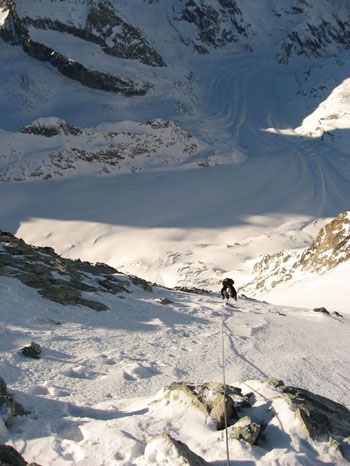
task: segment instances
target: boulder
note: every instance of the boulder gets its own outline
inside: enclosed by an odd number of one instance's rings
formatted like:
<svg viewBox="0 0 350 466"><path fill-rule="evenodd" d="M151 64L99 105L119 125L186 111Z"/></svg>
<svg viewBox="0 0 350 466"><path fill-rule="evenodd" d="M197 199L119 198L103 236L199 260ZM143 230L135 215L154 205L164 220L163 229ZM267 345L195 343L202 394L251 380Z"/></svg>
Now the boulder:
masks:
<svg viewBox="0 0 350 466"><path fill-rule="evenodd" d="M181 394L186 396L191 404L203 412L215 422L217 430L223 430L225 427L225 413L228 425L231 421L238 418L238 416L232 395L235 394L239 397L240 390L230 386L223 387L223 384L212 382L196 385L183 382L184 383L173 383L168 388L167 396L174 400L181 399ZM246 401L242 399L242 403Z"/></svg>
<svg viewBox="0 0 350 466"><path fill-rule="evenodd" d="M325 397L315 394L303 389L289 386L285 386L283 381L275 379L268 379L268 383L284 395L287 401L295 412L307 436L313 439L321 439L325 437L331 438L332 436L343 438L350 437L350 411L344 406Z"/></svg>
<svg viewBox="0 0 350 466"><path fill-rule="evenodd" d="M34 342L32 342L27 346L23 347L20 351L20 352L23 356L28 357L34 359L40 359L41 349L40 345Z"/></svg>
<svg viewBox="0 0 350 466"><path fill-rule="evenodd" d="M243 440L251 444L251 445L255 444L261 431L261 426L253 421L249 416L245 416L237 421L234 425L228 428L228 435L230 439Z"/></svg>

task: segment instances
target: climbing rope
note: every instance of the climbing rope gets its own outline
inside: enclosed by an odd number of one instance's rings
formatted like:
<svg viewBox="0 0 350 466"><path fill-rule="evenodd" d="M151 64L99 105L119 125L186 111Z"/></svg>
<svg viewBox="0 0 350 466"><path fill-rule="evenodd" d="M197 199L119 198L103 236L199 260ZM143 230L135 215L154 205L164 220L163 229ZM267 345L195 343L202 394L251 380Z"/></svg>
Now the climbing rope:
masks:
<svg viewBox="0 0 350 466"><path fill-rule="evenodd" d="M227 466L230 466L229 450L228 435L228 431L227 427L228 427L227 417L226 396L226 384L225 363L224 338L224 316L222 312L221 329L221 334L222 354L222 358L223 380L223 392L224 414L225 433L226 449L226 458Z"/></svg>

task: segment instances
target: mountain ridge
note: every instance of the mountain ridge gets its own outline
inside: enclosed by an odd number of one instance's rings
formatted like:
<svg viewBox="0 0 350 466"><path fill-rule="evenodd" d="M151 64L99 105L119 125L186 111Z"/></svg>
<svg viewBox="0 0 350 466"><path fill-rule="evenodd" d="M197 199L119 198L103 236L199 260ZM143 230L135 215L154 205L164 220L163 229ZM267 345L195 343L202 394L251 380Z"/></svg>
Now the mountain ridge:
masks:
<svg viewBox="0 0 350 466"><path fill-rule="evenodd" d="M194 53L205 54L216 49L239 43L238 52L254 51L259 41L265 45L265 53L272 45L277 62L288 63L292 56L315 57L333 55L342 48L348 47L350 43L350 35L348 31L350 23L350 16L343 1L338 1L337 6L324 1L316 7L305 2L290 1L290 11L286 8L272 8L262 21L266 24L269 16L277 23L269 27L269 43L263 36L267 32L254 27L253 21L246 21L243 5L236 1L213 0L199 3L194 0L189 0L183 5L175 1L172 10L170 1L165 11L158 7L158 14L165 16L164 24L176 31L177 41L185 45L185 49L192 44ZM104 74L95 69L95 83L92 69L75 59L45 44L45 34L37 37L35 31L51 30L75 36L98 45L105 54L129 60L136 60L151 67L165 67L166 63L159 53L150 45L138 24L136 27L119 16L118 10L123 10L126 5L104 0L94 2L52 3L50 13L36 5L35 1L29 9L19 0L2 0L0 5L3 9L0 33L3 39L14 45L21 45L26 53L42 61L47 61L57 68L60 72L73 79L77 79L84 85L134 95L147 92L150 84L146 83L138 87L121 75ZM250 2L247 11L255 11L252 18L256 21L259 7ZM143 13L148 13L157 3L148 3L148 7L142 7ZM114 80L115 86L107 84ZM96 73L100 74L96 82ZM185 22L189 27L182 27ZM129 6L125 12L134 7ZM245 42L241 44L241 36Z"/></svg>

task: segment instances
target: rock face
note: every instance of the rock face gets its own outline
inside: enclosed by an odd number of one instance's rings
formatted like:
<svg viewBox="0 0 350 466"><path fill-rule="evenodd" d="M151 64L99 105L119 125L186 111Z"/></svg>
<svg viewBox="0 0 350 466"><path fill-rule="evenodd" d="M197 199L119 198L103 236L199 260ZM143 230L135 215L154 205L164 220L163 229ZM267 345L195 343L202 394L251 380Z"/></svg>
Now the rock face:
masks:
<svg viewBox="0 0 350 466"><path fill-rule="evenodd" d="M140 31L132 25L125 22L116 12L111 4L108 0L101 0L101 1L93 3L87 17L85 30L82 31L85 39L91 37L91 40L101 44L102 49L106 53L120 58L127 59L137 60L144 64L155 67L167 66L162 57L154 50L142 35Z"/></svg>
<svg viewBox="0 0 350 466"><path fill-rule="evenodd" d="M342 46L348 46L350 43L350 35L348 30L349 24L349 10L345 16L335 14L332 16L319 17L316 23L307 22L307 19L312 12L313 6L308 5L307 2L301 2L296 6L288 10L282 7L274 12L279 18L286 15L299 17L306 16L304 24L296 26L289 32L284 42L280 45L280 49L277 53L277 60L281 63L287 63L292 56L298 56L317 57L323 55L327 50L331 44Z"/></svg>
<svg viewBox="0 0 350 466"><path fill-rule="evenodd" d="M299 261L300 267L308 271L323 273L328 270L333 268L339 264L350 259L350 211L341 214L323 228L322 228L317 237L310 247L305 250L302 254Z"/></svg>
<svg viewBox="0 0 350 466"><path fill-rule="evenodd" d="M256 291L267 291L286 281L293 279L294 275L298 273L311 274L324 274L340 264L350 259L350 212L343 212L335 219L321 229L313 243L307 249L300 251L282 251L273 255L264 255L260 261L256 263L253 269L254 280L245 286L239 291L243 292L253 293Z"/></svg>
<svg viewBox="0 0 350 466"><path fill-rule="evenodd" d="M38 290L39 294L45 298L65 305L69 304L84 306L97 311L108 310L107 306L101 302L90 298L90 294L99 295L106 293L114 293L128 292L131 282L136 286L141 286L147 291L153 291L150 283L136 277L116 277L117 271L113 268L105 264L93 264L76 260L65 259L56 254L52 248L33 247L9 233L0 231L0 275L18 279L24 284Z"/></svg>
<svg viewBox="0 0 350 466"><path fill-rule="evenodd" d="M195 0L188 0L174 18L174 23L182 21L186 22L195 26L197 32L196 37L192 42L196 51L201 54L208 53L207 45L216 48L239 42L241 38L246 39L250 31L250 26L243 18L242 13L235 0L219 0L217 4Z"/></svg>
<svg viewBox="0 0 350 466"><path fill-rule="evenodd" d="M136 81L126 79L96 70L91 70L82 64L67 57L47 46L36 42L27 37L23 44L23 48L26 53L32 57L42 61L48 62L56 68L63 75L78 81L83 85L93 89L99 89L105 91L119 93L125 96L129 97L137 95L145 95L151 86L149 83L139 85Z"/></svg>
<svg viewBox="0 0 350 466"><path fill-rule="evenodd" d="M108 0L102 0L97 3L93 2L86 19L85 27L81 29L63 24L58 21L53 21L49 18L33 19L27 16L23 17L19 15L15 0L1 0L0 6L7 15L0 30L0 37L14 45L20 45L26 53L32 57L49 63L65 76L78 81L85 86L92 88L119 93L126 96L145 95L151 86L147 83L139 84L135 81L126 79L96 70L89 69L83 64L64 55L43 43L33 40L30 34L28 26L44 29L50 29L68 33L99 44L104 52L108 54L130 59L136 58L145 63L154 66L164 66L165 64L159 55L153 50L136 29L122 21L115 12ZM122 31L109 38L115 28ZM106 40L111 41L112 46L107 45Z"/></svg>

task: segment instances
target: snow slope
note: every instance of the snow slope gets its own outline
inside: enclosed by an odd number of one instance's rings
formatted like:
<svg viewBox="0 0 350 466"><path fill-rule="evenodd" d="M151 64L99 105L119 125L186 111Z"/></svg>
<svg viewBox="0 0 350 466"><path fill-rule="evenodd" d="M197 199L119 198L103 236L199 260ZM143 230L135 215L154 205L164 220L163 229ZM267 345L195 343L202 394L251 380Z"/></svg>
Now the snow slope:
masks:
<svg viewBox="0 0 350 466"><path fill-rule="evenodd" d="M270 421L264 440L254 447L242 441L229 440L229 452L232 464L279 465L346 465L340 454L326 442L307 439L286 402L281 399L279 394L262 382L267 377L273 376L284 380L285 384L301 387L332 399L349 407L349 312L342 317L329 316L306 309L277 306L244 298L239 299L232 308L222 304L216 295L182 293L155 287L152 293L133 286L132 294L100 295L99 300L110 306L110 311L96 312L83 307L64 306L39 298L35 290L26 287L14 279L1 277L0 372L14 398L30 411L28 416L17 418L9 430L0 424L0 441L15 447L29 461L53 465L172 465L184 463L162 443L146 445L151 437L166 433L185 443L196 453L212 464L227 465L224 434L213 429L210 423L192 407L186 404L151 404L155 399L162 400L163 389L173 382L186 381L193 383L222 382L222 353L224 357L226 383L242 388L243 393L254 392L256 400L255 419ZM31 360L18 354L18 350L33 340L42 347L40 360ZM276 416L271 422L271 407Z"/></svg>

